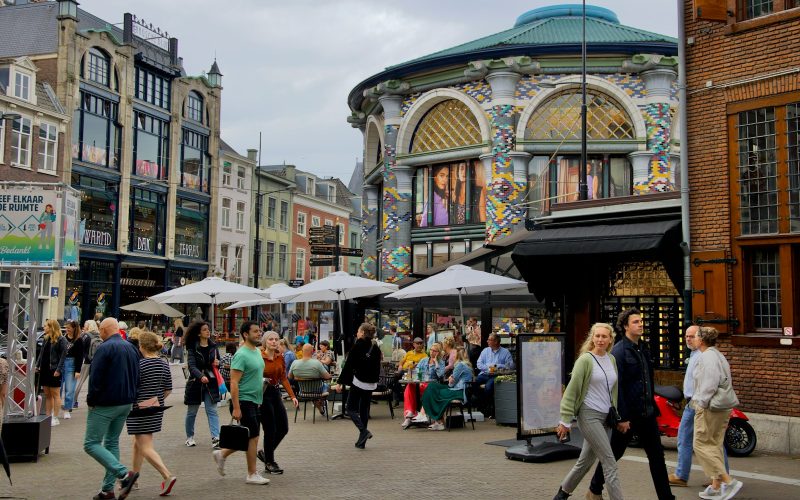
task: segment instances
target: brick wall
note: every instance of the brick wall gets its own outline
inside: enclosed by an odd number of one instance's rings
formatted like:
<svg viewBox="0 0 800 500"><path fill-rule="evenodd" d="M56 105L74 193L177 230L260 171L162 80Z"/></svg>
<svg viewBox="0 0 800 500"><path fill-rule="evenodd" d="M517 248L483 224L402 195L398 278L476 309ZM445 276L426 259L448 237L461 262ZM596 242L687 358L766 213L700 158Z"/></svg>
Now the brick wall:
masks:
<svg viewBox="0 0 800 500"><path fill-rule="evenodd" d="M732 227L730 161L728 151L728 106L754 99L800 90L800 76L796 73L781 76L774 73L800 67L800 18L768 24L732 35L727 24L693 20L692 0L684 1L687 37L693 38L693 43L687 45L687 77L688 149L690 201L691 244L692 251L713 250L726 250L730 255L736 228ZM733 346L731 336L724 336L720 347L731 364L734 386L745 411L800 417L800 348ZM729 268L727 286L729 317L733 316L734 277ZM745 82L756 76L758 81Z"/></svg>

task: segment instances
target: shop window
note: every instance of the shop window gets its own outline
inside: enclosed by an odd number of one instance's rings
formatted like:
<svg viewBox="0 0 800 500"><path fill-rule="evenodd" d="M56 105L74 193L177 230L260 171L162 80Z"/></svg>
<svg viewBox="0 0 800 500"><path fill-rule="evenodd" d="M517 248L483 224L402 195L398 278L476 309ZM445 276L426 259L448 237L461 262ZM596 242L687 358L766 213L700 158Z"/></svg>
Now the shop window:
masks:
<svg viewBox="0 0 800 500"><path fill-rule="evenodd" d="M221 226L224 228L231 228L231 208L232 200L229 198L222 198L221 203Z"/></svg>
<svg viewBox="0 0 800 500"><path fill-rule="evenodd" d="M477 159L449 164L443 164L417 169L414 182L414 200L415 226L422 227L482 223L486 222L486 191L483 165Z"/></svg>
<svg viewBox="0 0 800 500"><path fill-rule="evenodd" d="M58 138L58 131L56 125L44 122L41 122L39 126L38 159L38 170L41 172L55 173L57 164Z"/></svg>
<svg viewBox="0 0 800 500"><path fill-rule="evenodd" d="M280 279L286 279L287 252L287 245L283 244L280 244L279 246L278 277Z"/></svg>
<svg viewBox="0 0 800 500"><path fill-rule="evenodd" d="M275 228L276 218L276 212L277 206L276 208L277 199L270 197L268 197L268 207L267 226L271 228Z"/></svg>
<svg viewBox="0 0 800 500"><path fill-rule="evenodd" d="M81 207L82 245L111 249L116 248L116 230L118 197L116 183L109 182L79 174L73 174L71 182L73 187L81 191Z"/></svg>
<svg viewBox="0 0 800 500"><path fill-rule="evenodd" d="M274 272L275 256L275 243L268 241L266 248L266 276L273 276Z"/></svg>
<svg viewBox="0 0 800 500"><path fill-rule="evenodd" d="M579 141L581 137L581 110L582 96L579 91L571 89L551 97L534 111L526 126L525 139L532 140L570 140ZM587 136L589 140L612 140L635 139L635 129L632 121L621 105L608 95L596 89L587 89Z"/></svg>
<svg viewBox="0 0 800 500"><path fill-rule="evenodd" d="M183 137L181 149L181 187L201 191L207 193L209 188L209 173L210 157L208 151L208 136L187 129L183 129Z"/></svg>
<svg viewBox="0 0 800 500"><path fill-rule="evenodd" d="M279 224L282 231L287 231L288 227L288 217L289 205L287 201L281 200L280 205L280 220Z"/></svg>
<svg viewBox="0 0 800 500"><path fill-rule="evenodd" d="M134 111L134 170L136 175L156 179L167 179L169 170L169 122L163 121L141 112Z"/></svg>
<svg viewBox="0 0 800 500"><path fill-rule="evenodd" d="M207 259L208 227L209 204L183 198L179 198L177 202L177 213L175 223L175 257L203 260Z"/></svg>
<svg viewBox="0 0 800 500"><path fill-rule="evenodd" d="M482 142L480 128L477 119L470 109L463 102L453 99L449 99L438 104L431 108L420 121L413 136L410 149L412 153L431 152L472 145L478 145Z"/></svg>
<svg viewBox="0 0 800 500"><path fill-rule="evenodd" d="M190 120L200 123L203 123L203 100L201 96L192 90L188 95L186 103L186 110L185 117Z"/></svg>
<svg viewBox="0 0 800 500"><path fill-rule="evenodd" d="M121 142L121 128L118 124L118 105L112 101L81 91L81 102L80 109L75 112L73 123L72 157L78 160L99 165L118 169L119 165Z"/></svg>
<svg viewBox="0 0 800 500"><path fill-rule="evenodd" d="M227 162L223 162L222 173L222 186L231 186L232 167L231 163L226 161Z"/></svg>
<svg viewBox="0 0 800 500"><path fill-rule="evenodd" d="M11 144L11 161L12 165L26 168L30 168L31 156L31 134L32 124L31 119L24 117L16 118L12 123Z"/></svg>
<svg viewBox="0 0 800 500"><path fill-rule="evenodd" d="M104 53L98 49L94 48L90 48L88 55L88 68L87 66L88 79L103 86L108 87L110 79L110 58Z"/></svg>
<svg viewBox="0 0 800 500"><path fill-rule="evenodd" d="M428 249L429 245L425 243L421 244L414 244L412 247L412 251L413 267L414 271L420 271L429 267L429 253Z"/></svg>
<svg viewBox="0 0 800 500"><path fill-rule="evenodd" d="M164 255L164 240L166 232L166 198L164 194L137 188L132 189L131 206L130 250L134 252L160 255Z"/></svg>

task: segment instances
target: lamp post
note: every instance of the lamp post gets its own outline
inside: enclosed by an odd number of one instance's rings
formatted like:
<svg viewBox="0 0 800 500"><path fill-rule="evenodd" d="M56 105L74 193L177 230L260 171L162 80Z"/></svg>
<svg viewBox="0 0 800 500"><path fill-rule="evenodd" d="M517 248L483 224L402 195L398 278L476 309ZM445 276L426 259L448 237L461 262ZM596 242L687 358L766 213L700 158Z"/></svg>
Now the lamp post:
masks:
<svg viewBox="0 0 800 500"><path fill-rule="evenodd" d="M582 69L581 92L582 96L581 111L581 161L579 171L579 200L584 200L588 199L588 191L586 165L587 161L587 113L586 90L586 59L587 55L586 38L586 0L582 1L582 43L581 47Z"/></svg>

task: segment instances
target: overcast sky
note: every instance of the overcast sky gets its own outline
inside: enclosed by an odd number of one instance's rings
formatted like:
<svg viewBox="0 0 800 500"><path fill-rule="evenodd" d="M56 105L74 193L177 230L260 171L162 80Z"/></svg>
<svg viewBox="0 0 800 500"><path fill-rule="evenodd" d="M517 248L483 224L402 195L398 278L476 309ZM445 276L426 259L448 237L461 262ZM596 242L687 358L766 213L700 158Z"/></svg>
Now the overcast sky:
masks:
<svg viewBox="0 0 800 500"><path fill-rule="evenodd" d="M261 164L288 163L321 176L339 176L346 184L363 147L361 133L345 122L348 115L347 96L355 85L389 66L510 28L520 14L537 7L574 2L505 0L496 2L469 0L405 0L392 3L376 0L216 0L80 0L81 8L111 23L121 23L126 10L179 38L179 52L188 75L196 75L209 69L215 57L223 74L222 115L222 138L242 154L257 145L262 132ZM677 33L677 2L673 0L599 0L589 3L609 8L617 14L622 24L676 37Z"/></svg>

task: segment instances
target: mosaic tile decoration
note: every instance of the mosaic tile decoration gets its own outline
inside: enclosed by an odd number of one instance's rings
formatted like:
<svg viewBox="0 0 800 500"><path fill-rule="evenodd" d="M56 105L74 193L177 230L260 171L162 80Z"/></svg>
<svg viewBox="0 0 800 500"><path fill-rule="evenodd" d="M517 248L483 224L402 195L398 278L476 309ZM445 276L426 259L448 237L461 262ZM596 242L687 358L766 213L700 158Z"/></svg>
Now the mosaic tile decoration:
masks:
<svg viewBox="0 0 800 500"><path fill-rule="evenodd" d="M625 92L630 98L645 98L647 94L644 82L638 74L624 73L617 73L615 74L611 74L603 75L603 78L607 81L614 84Z"/></svg>
<svg viewBox="0 0 800 500"><path fill-rule="evenodd" d="M365 255L362 260L361 265L361 273L364 278L373 280L377 280L377 260L375 256L369 256Z"/></svg>
<svg viewBox="0 0 800 500"><path fill-rule="evenodd" d="M642 107L647 133L647 150L653 153L650 163L647 180L640 179L635 181L634 186L635 195L651 192L665 192L674 191L675 187L670 180L670 163L669 158L671 123L670 103L653 103Z"/></svg>
<svg viewBox="0 0 800 500"><path fill-rule="evenodd" d="M613 74L599 74L593 76L598 76L613 84L619 88L632 98L642 98L646 97L646 91L644 83L638 74L620 73ZM516 98L534 98L542 89L539 85L540 82L553 83L568 76L576 76L573 74L551 74L546 75L527 76L520 79L517 85Z"/></svg>
<svg viewBox="0 0 800 500"><path fill-rule="evenodd" d="M390 271L385 278L385 282L393 283L402 279L411 273L411 246L400 246L392 250L386 249L382 250L382 259L385 269Z"/></svg>
<svg viewBox="0 0 800 500"><path fill-rule="evenodd" d="M416 101L422 94L421 92L416 92L418 93L413 93L406 96L401 103L400 112L401 117L405 115L408 110Z"/></svg>
<svg viewBox="0 0 800 500"><path fill-rule="evenodd" d="M465 93L480 103L489 102L492 98L492 93L491 86L484 80L462 83L451 88Z"/></svg>
<svg viewBox="0 0 800 500"><path fill-rule="evenodd" d="M514 181L514 173L510 153L513 149L515 143L514 126L514 115L518 109L511 105L493 106L488 113L493 127L492 154L492 178L487 198L486 241L493 242L501 236L511 234L512 226L521 222L524 218L525 209L516 205L521 201L521 196L524 192L524 183L518 183Z"/></svg>
<svg viewBox="0 0 800 500"><path fill-rule="evenodd" d="M410 223L412 218L412 214L410 210L401 214L399 205L404 202L407 202L409 208L411 205L411 193L401 194L396 188L390 187L384 188L383 201L384 210L383 215L384 240L388 241L393 233L399 233L401 228L401 224L405 222Z"/></svg>

